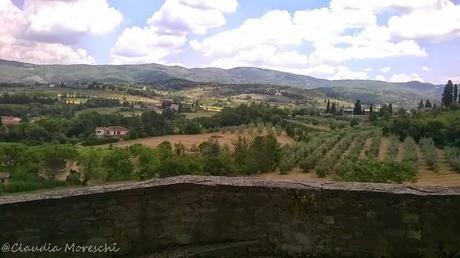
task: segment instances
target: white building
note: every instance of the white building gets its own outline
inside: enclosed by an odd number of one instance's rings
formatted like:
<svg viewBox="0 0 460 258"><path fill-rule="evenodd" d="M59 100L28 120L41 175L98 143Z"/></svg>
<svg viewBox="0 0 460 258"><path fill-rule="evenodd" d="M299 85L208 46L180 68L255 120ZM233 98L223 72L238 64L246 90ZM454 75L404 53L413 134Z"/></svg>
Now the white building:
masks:
<svg viewBox="0 0 460 258"><path fill-rule="evenodd" d="M97 127L95 130L97 136L100 137L121 137L127 134L129 130L126 128L118 126L111 126L107 127Z"/></svg>

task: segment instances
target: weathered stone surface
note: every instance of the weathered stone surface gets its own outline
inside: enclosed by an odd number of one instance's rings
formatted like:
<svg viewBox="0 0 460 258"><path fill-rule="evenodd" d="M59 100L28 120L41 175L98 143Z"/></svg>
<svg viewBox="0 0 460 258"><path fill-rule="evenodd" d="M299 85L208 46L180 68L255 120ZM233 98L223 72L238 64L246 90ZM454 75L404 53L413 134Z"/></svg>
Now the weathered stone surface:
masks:
<svg viewBox="0 0 460 258"><path fill-rule="evenodd" d="M457 257L460 253L460 221L460 190L453 188L429 188L383 184L349 183L300 183L275 182L251 177L241 178L184 176L151 181L59 190L34 194L25 194L0 197L0 240L4 243L25 242L38 245L45 243L61 244L75 242L81 244L117 243L121 250L117 253L100 254L101 257L183 257L189 256L210 257L338 257L342 256L363 257ZM1 253L0 257L21 257L10 253ZM76 257L96 257L92 254L88 255L77 254ZM23 257L43 257L43 254L29 255ZM48 257L65 257L60 253Z"/></svg>

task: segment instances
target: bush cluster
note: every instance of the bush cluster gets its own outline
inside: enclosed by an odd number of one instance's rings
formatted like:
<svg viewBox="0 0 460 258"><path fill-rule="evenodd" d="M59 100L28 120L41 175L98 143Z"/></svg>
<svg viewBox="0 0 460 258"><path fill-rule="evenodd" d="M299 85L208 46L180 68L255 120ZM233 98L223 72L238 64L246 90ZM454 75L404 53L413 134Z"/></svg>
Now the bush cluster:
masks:
<svg viewBox="0 0 460 258"><path fill-rule="evenodd" d="M438 156L434 142L431 138L424 138L420 140L420 143L425 156L427 164L432 170L437 171L439 170L438 157Z"/></svg>
<svg viewBox="0 0 460 258"><path fill-rule="evenodd" d="M363 160L359 160L354 162L350 161L346 161L342 166L337 175L340 180L349 181L371 182L384 183L400 183L408 181L414 182L416 178L416 175L414 171L404 163L389 162L387 161L383 162L372 159L367 159Z"/></svg>
<svg viewBox="0 0 460 258"><path fill-rule="evenodd" d="M460 172L460 148L448 147L446 149L446 153L448 161L450 165L455 171Z"/></svg>

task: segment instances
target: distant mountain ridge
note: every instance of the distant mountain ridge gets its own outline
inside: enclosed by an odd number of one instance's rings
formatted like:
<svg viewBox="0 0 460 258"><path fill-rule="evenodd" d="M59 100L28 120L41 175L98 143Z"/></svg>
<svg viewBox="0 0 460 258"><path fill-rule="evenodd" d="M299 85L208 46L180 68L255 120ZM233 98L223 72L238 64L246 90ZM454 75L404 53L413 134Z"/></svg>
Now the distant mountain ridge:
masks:
<svg viewBox="0 0 460 258"><path fill-rule="evenodd" d="M328 80L302 75L252 67L240 67L231 69L209 68L187 68L179 66L168 66L157 64L119 65L40 65L4 60L0 60L0 81L28 83L49 83L94 81L116 83L152 83L173 80L186 80L194 82L206 82L224 84L263 84L294 87L318 90L329 95L336 95L348 98L356 98L348 95L357 93L380 94L395 93L404 103L404 95L408 95L411 104L415 99L426 98L435 98L439 96L442 87L430 83L414 82L396 83L367 80Z"/></svg>
<svg viewBox="0 0 460 258"><path fill-rule="evenodd" d="M153 82L171 79L183 79L198 82L213 82L227 84L267 84L308 88L313 88L317 85L320 86L322 81L327 81L307 76L259 68L249 67L240 67L231 69L211 68L187 68L179 66L168 66L157 64L123 65L38 65L5 60L0 60L0 79L5 81L24 82L40 82L83 81L128 82Z"/></svg>

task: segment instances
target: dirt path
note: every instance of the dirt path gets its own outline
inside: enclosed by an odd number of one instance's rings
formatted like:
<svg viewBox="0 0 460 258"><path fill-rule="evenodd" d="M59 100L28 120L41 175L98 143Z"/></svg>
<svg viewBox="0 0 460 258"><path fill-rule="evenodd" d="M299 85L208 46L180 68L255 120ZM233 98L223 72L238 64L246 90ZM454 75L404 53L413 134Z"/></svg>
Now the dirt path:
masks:
<svg viewBox="0 0 460 258"><path fill-rule="evenodd" d="M389 138L385 137L382 137L380 144L378 156L378 160L383 161L384 161L387 155L389 143Z"/></svg>
<svg viewBox="0 0 460 258"><path fill-rule="evenodd" d="M417 182L416 183L417 185L438 186L460 186L460 174L452 170L449 165L444 151L437 148L438 156L439 171L436 172L430 169L430 167L426 164L426 160L422 150L420 146L417 146L418 164Z"/></svg>
<svg viewBox="0 0 460 258"><path fill-rule="evenodd" d="M429 165L428 167L427 161L422 149L418 144L416 148L417 152L417 160L418 174L420 175L424 175L422 174L433 172L430 167Z"/></svg>
<svg viewBox="0 0 460 258"><path fill-rule="evenodd" d="M439 169L439 173L442 174L452 174L456 172L450 167L445 151L440 149L437 149L438 159Z"/></svg>

